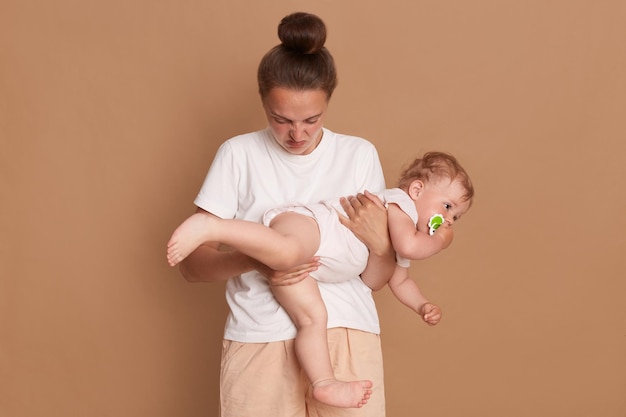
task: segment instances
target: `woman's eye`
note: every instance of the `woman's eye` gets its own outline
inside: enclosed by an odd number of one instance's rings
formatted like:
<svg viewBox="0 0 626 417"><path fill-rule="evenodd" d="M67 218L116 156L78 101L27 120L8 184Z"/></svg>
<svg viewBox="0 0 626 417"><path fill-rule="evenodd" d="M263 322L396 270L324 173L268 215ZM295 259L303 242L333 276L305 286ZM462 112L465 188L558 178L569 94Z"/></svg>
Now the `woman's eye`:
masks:
<svg viewBox="0 0 626 417"><path fill-rule="evenodd" d="M318 121L318 119L309 119L305 121L307 122L306 123L311 125L317 123Z"/></svg>

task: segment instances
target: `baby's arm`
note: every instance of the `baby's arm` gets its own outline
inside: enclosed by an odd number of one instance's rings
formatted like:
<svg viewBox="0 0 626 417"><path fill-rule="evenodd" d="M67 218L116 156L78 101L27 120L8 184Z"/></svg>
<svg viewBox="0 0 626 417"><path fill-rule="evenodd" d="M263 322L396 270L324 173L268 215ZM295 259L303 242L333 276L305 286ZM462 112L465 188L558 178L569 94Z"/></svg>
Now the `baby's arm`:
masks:
<svg viewBox="0 0 626 417"><path fill-rule="evenodd" d="M442 313L440 308L436 305L428 301L419 288L416 282L410 279L407 268L396 265L395 270L388 284L392 292L398 300L421 316L424 321L430 325L435 325L440 321Z"/></svg>
<svg viewBox="0 0 626 417"><path fill-rule="evenodd" d="M440 227L437 230L432 236L425 232L417 230L410 217L395 204L389 204L388 211L388 217L389 231L392 243L395 250L401 257L413 260L418 260L427 258L436 254L447 247L451 242L453 238L453 233L451 228L444 224Z"/></svg>

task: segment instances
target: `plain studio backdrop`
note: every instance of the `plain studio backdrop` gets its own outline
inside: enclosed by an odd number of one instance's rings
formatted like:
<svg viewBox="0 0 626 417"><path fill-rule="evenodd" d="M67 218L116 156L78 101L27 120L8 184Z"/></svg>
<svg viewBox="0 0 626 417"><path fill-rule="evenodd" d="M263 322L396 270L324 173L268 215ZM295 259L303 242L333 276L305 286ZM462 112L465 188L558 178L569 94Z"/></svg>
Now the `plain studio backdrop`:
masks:
<svg viewBox="0 0 626 417"><path fill-rule="evenodd" d="M223 284L190 284L165 263L165 245L173 229L194 210L193 201L219 144L234 135L266 126L256 87L256 67L263 54L278 42L276 26L284 14L305 10L320 15L328 25L327 45L336 60L340 83L330 104L327 128L367 138L379 149L388 185L393 187L403 165L425 150L443 150L455 154L469 171L477 189L474 207L456 226L456 240L446 252L430 260L412 263L411 275L445 312L441 324L431 329L383 289L375 295L381 318L388 416L626 417L626 198L624 194L626 175L626 3L622 1L546 0L411 1L335 0L314 1L114 0L0 0L0 416L5 417L195 417L217 415L221 338L227 310Z"/></svg>

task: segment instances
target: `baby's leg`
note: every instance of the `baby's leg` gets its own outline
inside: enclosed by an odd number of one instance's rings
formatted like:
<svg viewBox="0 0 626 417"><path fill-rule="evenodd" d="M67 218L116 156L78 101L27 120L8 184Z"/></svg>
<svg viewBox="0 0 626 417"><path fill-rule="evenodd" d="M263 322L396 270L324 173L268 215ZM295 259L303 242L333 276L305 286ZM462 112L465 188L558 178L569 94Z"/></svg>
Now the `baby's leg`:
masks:
<svg viewBox="0 0 626 417"><path fill-rule="evenodd" d="M254 222L237 219L221 219L209 213L196 213L183 222L174 232L167 246L167 262L172 266L176 265L202 244L209 241L215 241L228 245L276 270L285 270L308 261L315 253L319 246L319 231L316 221L308 216L291 212L286 212L277 216L272 222L270 227Z"/></svg>
<svg viewBox="0 0 626 417"><path fill-rule="evenodd" d="M180 262L203 243L213 240L212 237L213 225L218 221L217 217L209 213L197 212L188 218L175 230L167 244L167 260L170 266L174 266Z"/></svg>
<svg viewBox="0 0 626 417"><path fill-rule="evenodd" d="M309 277L296 284L287 286L276 286L272 287L273 292L278 301L288 313L298 329L295 341L295 350L299 361L307 377L312 384L313 396L316 400L335 407L358 408L366 404L371 394L372 382L367 380L357 381L340 381L335 379L328 351L328 345L326 332L327 320L326 310L315 279Z"/></svg>

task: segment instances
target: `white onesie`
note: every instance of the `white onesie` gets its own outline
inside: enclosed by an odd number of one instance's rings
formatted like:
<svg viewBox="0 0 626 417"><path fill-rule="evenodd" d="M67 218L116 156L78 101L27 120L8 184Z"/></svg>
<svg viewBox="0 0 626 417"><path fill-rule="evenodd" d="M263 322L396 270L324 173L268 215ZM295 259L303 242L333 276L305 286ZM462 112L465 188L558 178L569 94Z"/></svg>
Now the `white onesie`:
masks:
<svg viewBox="0 0 626 417"><path fill-rule="evenodd" d="M269 226L273 218L279 214L287 211L291 211L310 216L315 219L318 224L320 232L320 246L315 256L320 256L320 267L310 275L317 280L323 282L342 282L362 273L367 263L369 252L365 244L361 241L346 227L340 223L337 212L346 215L337 198L314 204L289 206L267 210L263 217L263 224ZM389 203L397 204L412 220L415 225L417 224L418 216L413 200L402 190L398 188L392 188L376 194L387 207ZM404 267L409 267L410 260L397 256L397 264Z"/></svg>

